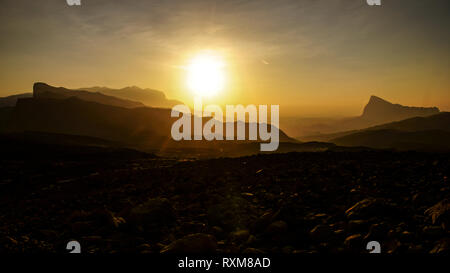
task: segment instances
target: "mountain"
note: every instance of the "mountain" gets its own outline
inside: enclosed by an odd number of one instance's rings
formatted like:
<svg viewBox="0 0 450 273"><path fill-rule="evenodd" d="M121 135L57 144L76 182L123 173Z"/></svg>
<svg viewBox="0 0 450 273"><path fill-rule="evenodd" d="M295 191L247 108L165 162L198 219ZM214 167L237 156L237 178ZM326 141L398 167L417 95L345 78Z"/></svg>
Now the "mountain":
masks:
<svg viewBox="0 0 450 273"><path fill-rule="evenodd" d="M345 132L330 141L333 143L344 146L363 146L373 148L391 148L403 150L438 150L445 151L450 150L450 112L443 112L438 114L427 117L417 117L372 127L363 130L355 131Z"/></svg>
<svg viewBox="0 0 450 273"><path fill-rule="evenodd" d="M296 135L301 141L327 141L336 137L348 134L348 131L358 130L374 126L415 117L425 117L441 113L437 107L419 107L403 106L399 104L394 104L376 96L371 96L369 101L364 108L361 116L339 119L331 118L327 119L323 118L319 120L298 119L295 136ZM290 129L291 127L284 126L287 130L288 133L293 134ZM290 123L292 127L292 121Z"/></svg>
<svg viewBox="0 0 450 273"><path fill-rule="evenodd" d="M256 141L183 141L177 142L171 139L171 126L178 118L171 118L171 109L143 107L131 109L82 100L76 97L71 97L67 99L32 98L18 100L16 106L5 111L4 123L0 125L0 129L5 132L24 132L29 131L93 137L116 142L123 146L148 151L176 150L184 152L189 149L198 150L224 151L229 148L236 152L240 152L239 146L233 146L229 144L238 144L251 143ZM287 136L284 132L280 130L280 142L298 142ZM247 122L245 125L247 133L249 126ZM205 118L204 123L209 119Z"/></svg>
<svg viewBox="0 0 450 273"><path fill-rule="evenodd" d="M399 104L394 104L380 98L372 95L368 103L364 108L361 118L370 122L380 122L384 123L386 122L406 119L412 117L417 117L428 116L436 114L440 112L437 107L415 107L403 106Z"/></svg>
<svg viewBox="0 0 450 273"><path fill-rule="evenodd" d="M83 90L74 90L68 89L61 87L54 87L44 83L35 83L33 87L33 97L36 98L64 99L72 97L76 97L83 100L95 102L103 104L127 108L135 108L145 106L142 103L134 101L116 98L117 97L105 95L99 92L91 92Z"/></svg>
<svg viewBox="0 0 450 273"><path fill-rule="evenodd" d="M410 131L437 130L450 131L450 112L442 112L440 113L426 117L418 117L410 118L400 121L393 122L376 126L370 127L365 130L378 130L389 129L405 131Z"/></svg>
<svg viewBox="0 0 450 273"><path fill-rule="evenodd" d="M15 106L18 99L23 98L28 98L33 96L33 94L31 93L21 93L23 94L19 94L6 97L0 98L0 108L4 107L8 107Z"/></svg>
<svg viewBox="0 0 450 273"><path fill-rule="evenodd" d="M332 140L333 143L343 146L361 147L367 147L377 149L415 150L418 151L437 151L446 152L450 151L450 131L434 130L409 132L385 129L386 130L365 131L345 136Z"/></svg>
<svg viewBox="0 0 450 273"><path fill-rule="evenodd" d="M142 89L136 86L132 86L119 89L113 89L105 87L96 87L82 88L82 90L93 92L100 92L100 93L120 98L125 99L141 102L147 106L153 107L170 108L176 105L183 104L182 102L175 100L168 100L163 92L152 89Z"/></svg>
<svg viewBox="0 0 450 273"><path fill-rule="evenodd" d="M14 132L27 131L33 131L75 135L88 136L125 143L138 144L145 142L148 143L157 143L158 138L163 137L165 133L169 132L170 113L170 109L163 109L142 107L133 109L115 106L89 101L82 100L77 97L71 97L67 99L57 99L43 98L39 96L36 98L20 99L10 114L10 118L6 126L5 130Z"/></svg>

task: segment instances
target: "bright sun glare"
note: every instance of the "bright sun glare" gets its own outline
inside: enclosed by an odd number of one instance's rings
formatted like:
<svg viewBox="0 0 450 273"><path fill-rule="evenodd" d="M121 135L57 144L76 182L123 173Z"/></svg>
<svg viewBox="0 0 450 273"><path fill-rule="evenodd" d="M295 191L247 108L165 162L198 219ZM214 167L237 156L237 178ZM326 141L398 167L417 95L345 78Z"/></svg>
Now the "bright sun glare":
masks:
<svg viewBox="0 0 450 273"><path fill-rule="evenodd" d="M190 90L194 92L197 96L206 97L210 97L215 95L223 89L224 85L225 77L224 69L224 64L221 58L215 54L209 53L203 53L194 57L190 62L187 68L188 75L187 76L187 84Z"/></svg>

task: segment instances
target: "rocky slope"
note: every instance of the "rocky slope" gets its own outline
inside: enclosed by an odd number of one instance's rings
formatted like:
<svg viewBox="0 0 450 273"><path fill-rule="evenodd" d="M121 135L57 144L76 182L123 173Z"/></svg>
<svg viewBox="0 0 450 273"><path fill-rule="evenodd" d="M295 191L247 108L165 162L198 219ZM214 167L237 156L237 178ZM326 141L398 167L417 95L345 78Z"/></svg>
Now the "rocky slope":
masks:
<svg viewBox="0 0 450 273"><path fill-rule="evenodd" d="M106 95L99 92L92 92L81 90L74 90L68 89L61 87L54 87L44 83L35 83L33 87L33 97L39 99L66 99L74 97L86 101L95 102L101 104L114 106L126 108L131 108L144 107L144 103L138 102Z"/></svg>
<svg viewBox="0 0 450 273"><path fill-rule="evenodd" d="M450 247L450 188L449 184L450 162L448 154L397 153L385 152L326 152L322 153L299 153L264 155L231 159L219 159L200 161L187 161L156 158L124 158L109 153L106 161L88 157L75 161L61 159L34 161L2 160L0 190L0 252L65 252L67 242L74 240L80 241L83 253L315 253L366 252L367 241L380 241L382 253L449 253Z"/></svg>

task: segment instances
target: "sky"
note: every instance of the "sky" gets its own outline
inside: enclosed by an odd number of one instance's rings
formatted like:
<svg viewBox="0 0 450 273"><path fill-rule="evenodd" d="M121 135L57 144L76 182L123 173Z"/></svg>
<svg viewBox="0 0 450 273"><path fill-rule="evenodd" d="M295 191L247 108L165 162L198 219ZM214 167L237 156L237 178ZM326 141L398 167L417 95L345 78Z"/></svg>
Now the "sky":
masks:
<svg viewBox="0 0 450 273"><path fill-rule="evenodd" d="M186 84L186 64L198 53L206 50L213 51L224 58L226 78L224 89L216 96L209 99L204 103L225 104L279 104L281 116L346 116L359 114L371 95L376 95L392 102L415 106L436 106L445 111L450 111L450 0L382 0L382 6L368 6L365 0L256 0L252 1L238 0L81 0L82 6L68 6L65 0L0 0L0 97L30 91L34 82L45 82L52 85L73 88L104 86L115 88L131 86L161 90L170 98L192 103L193 97Z"/></svg>

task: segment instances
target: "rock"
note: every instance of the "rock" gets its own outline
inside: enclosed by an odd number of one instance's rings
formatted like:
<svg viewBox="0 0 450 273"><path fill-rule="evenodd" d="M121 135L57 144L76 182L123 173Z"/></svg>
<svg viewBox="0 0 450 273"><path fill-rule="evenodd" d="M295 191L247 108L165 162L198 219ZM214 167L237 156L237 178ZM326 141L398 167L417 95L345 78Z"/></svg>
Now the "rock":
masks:
<svg viewBox="0 0 450 273"><path fill-rule="evenodd" d="M115 218L113 213L107 209L105 208L100 208L95 210L90 214L89 218L93 221L101 225L102 225L114 228L118 227L118 224L114 218Z"/></svg>
<svg viewBox="0 0 450 273"><path fill-rule="evenodd" d="M147 253L151 253L152 251L152 247L148 244L145 243L140 245L137 247L137 249L141 254Z"/></svg>
<svg viewBox="0 0 450 273"><path fill-rule="evenodd" d="M249 238L250 234L251 233L247 230L240 230L233 232L230 234L230 238L232 242L235 242L239 244L244 242Z"/></svg>
<svg viewBox="0 0 450 273"><path fill-rule="evenodd" d="M180 227L184 234L189 233L201 233L206 232L206 225L203 223L191 221L187 222L182 223L181 227Z"/></svg>
<svg viewBox="0 0 450 273"><path fill-rule="evenodd" d="M422 192L420 192L413 195L412 200L412 202L415 206L420 207L420 206L428 204L431 200L432 203L433 199L433 196L428 193Z"/></svg>
<svg viewBox="0 0 450 273"><path fill-rule="evenodd" d="M282 221L276 221L269 225L266 230L266 233L271 234L281 234L287 232L288 226L286 222Z"/></svg>
<svg viewBox="0 0 450 273"><path fill-rule="evenodd" d="M351 233L360 232L367 232L369 223L367 220L352 220L348 222L348 229Z"/></svg>
<svg viewBox="0 0 450 273"><path fill-rule="evenodd" d="M347 249L359 251L363 251L365 249L363 245L363 236L360 234L356 234L349 236L345 239L344 244L344 245Z"/></svg>
<svg viewBox="0 0 450 273"><path fill-rule="evenodd" d="M4 242L9 243L13 245L17 245L18 243L19 242L15 239L9 236L6 236Z"/></svg>
<svg viewBox="0 0 450 273"><path fill-rule="evenodd" d="M195 254L210 253L214 253L217 247L217 243L215 237L211 235L207 234L198 233L194 234L188 235L184 237L173 242L161 250L160 253L167 253L188 254Z"/></svg>
<svg viewBox="0 0 450 273"><path fill-rule="evenodd" d="M330 239L334 234L333 230L327 225L321 224L320 224L316 226L310 231L310 234L311 238L317 241L322 242L329 241Z"/></svg>
<svg viewBox="0 0 450 273"><path fill-rule="evenodd" d="M267 253L262 250L254 248L247 248L241 253L246 254L264 254Z"/></svg>
<svg viewBox="0 0 450 273"><path fill-rule="evenodd" d="M347 209L345 213L348 219L366 219L372 216L383 216L387 213L392 213L391 209L385 201L380 199L370 198L365 199L358 202L348 209Z"/></svg>
<svg viewBox="0 0 450 273"><path fill-rule="evenodd" d="M217 238L221 239L225 237L225 233L223 229L221 227L217 226L213 226L211 229L213 235Z"/></svg>
<svg viewBox="0 0 450 273"><path fill-rule="evenodd" d="M445 199L436 204L425 211L425 215L426 215L430 218L433 225L436 224L441 224L441 223L447 226L448 228L450 225L450 203L449 199Z"/></svg>
<svg viewBox="0 0 450 273"><path fill-rule="evenodd" d="M292 246L286 246L281 249L281 253L286 254L292 254L293 251L294 253L295 248Z"/></svg>
<svg viewBox="0 0 450 273"><path fill-rule="evenodd" d="M279 215L280 211L275 212L269 211L267 212L266 212L258 218L257 219L253 224L253 230L256 232L260 232L266 229L268 225L274 221L278 215Z"/></svg>
<svg viewBox="0 0 450 273"><path fill-rule="evenodd" d="M169 200L165 198L156 198L154 199L150 199L146 202L130 210L128 216L126 217L129 223L136 226L142 226L144 229L149 228L151 229L158 228L165 225L170 225L174 223L176 219L173 208L170 204Z"/></svg>
<svg viewBox="0 0 450 273"><path fill-rule="evenodd" d="M340 240L345 238L345 235L346 233L344 229L339 229L334 231L334 236L335 238Z"/></svg>
<svg viewBox="0 0 450 273"><path fill-rule="evenodd" d="M400 238L402 242L413 242L415 237L414 233L408 231L404 231L400 233Z"/></svg>
<svg viewBox="0 0 450 273"><path fill-rule="evenodd" d="M113 215L112 214L109 222L110 223L112 227L117 228L118 228L124 224L126 224L126 222L124 218L122 217L117 217Z"/></svg>
<svg viewBox="0 0 450 273"><path fill-rule="evenodd" d="M437 242L437 243L434 248L430 251L430 254L449 254L450 252L450 238L446 238Z"/></svg>
<svg viewBox="0 0 450 273"><path fill-rule="evenodd" d="M255 236L254 235L250 235L245 243L246 245L250 245L256 242L257 240Z"/></svg>
<svg viewBox="0 0 450 273"><path fill-rule="evenodd" d="M427 237L437 238L443 235L444 231L441 226L425 226L423 229L423 231L424 235L429 236Z"/></svg>
<svg viewBox="0 0 450 273"><path fill-rule="evenodd" d="M207 212L207 217L210 224L219 226L228 231L230 231L242 228L249 226L250 222L250 211L251 207L248 201L240 196L230 196L229 198L225 198L217 197L218 200L212 205L208 207Z"/></svg>
<svg viewBox="0 0 450 273"><path fill-rule="evenodd" d="M384 247L381 249L385 249L386 252L390 254L395 253L397 253L404 249L404 245L402 245L400 241L399 241L395 238L393 238L384 243L382 247Z"/></svg>
<svg viewBox="0 0 450 273"><path fill-rule="evenodd" d="M417 254L423 253L423 246L421 245L413 245L409 246L409 247L407 251L408 253Z"/></svg>

